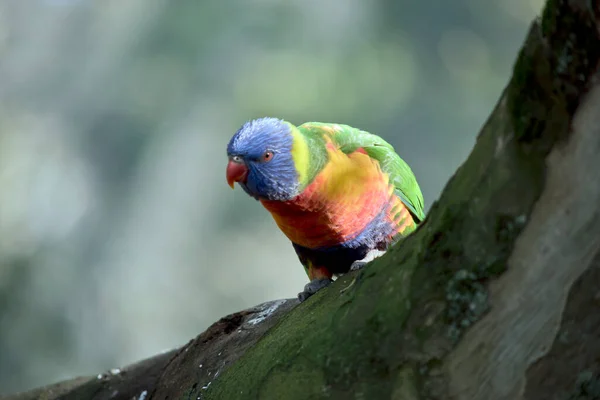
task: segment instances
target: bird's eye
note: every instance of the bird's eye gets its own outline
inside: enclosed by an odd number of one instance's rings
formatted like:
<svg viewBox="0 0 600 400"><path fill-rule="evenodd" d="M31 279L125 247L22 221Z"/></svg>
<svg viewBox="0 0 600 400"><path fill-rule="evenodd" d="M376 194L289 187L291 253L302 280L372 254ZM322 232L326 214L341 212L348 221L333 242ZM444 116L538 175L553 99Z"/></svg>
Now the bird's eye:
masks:
<svg viewBox="0 0 600 400"><path fill-rule="evenodd" d="M273 157L273 152L268 150L263 155L262 154L261 161L266 162L270 161Z"/></svg>
<svg viewBox="0 0 600 400"><path fill-rule="evenodd" d="M242 163L242 159L241 156L236 155L231 157L231 160L236 163Z"/></svg>

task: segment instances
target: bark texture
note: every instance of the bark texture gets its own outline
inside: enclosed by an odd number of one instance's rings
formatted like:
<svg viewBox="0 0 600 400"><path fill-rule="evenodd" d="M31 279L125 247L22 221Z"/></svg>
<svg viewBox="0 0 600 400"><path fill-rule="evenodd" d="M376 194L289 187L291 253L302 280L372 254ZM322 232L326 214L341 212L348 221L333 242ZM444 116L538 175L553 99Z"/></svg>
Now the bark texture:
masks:
<svg viewBox="0 0 600 400"><path fill-rule="evenodd" d="M226 317L178 351L160 355L117 373L84 379L5 398L9 400L48 399L318 399L499 399L582 400L600 399L600 86L597 73L600 57L599 2L579 0L549 0L540 20L534 21L515 65L511 80L479 136L470 156L454 175L419 230L358 273L349 274L300 305L294 300L279 300ZM354 277L356 282L341 294Z"/></svg>

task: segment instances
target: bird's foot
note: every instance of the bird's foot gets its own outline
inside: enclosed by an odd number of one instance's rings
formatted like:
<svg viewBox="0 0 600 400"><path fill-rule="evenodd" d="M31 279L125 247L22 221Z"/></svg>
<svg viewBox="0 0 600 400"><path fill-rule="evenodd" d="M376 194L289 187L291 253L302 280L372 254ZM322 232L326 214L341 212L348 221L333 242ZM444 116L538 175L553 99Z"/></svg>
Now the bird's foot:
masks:
<svg viewBox="0 0 600 400"><path fill-rule="evenodd" d="M353 262L350 268L350 271L354 271L361 270L368 262L367 262L359 260Z"/></svg>
<svg viewBox="0 0 600 400"><path fill-rule="evenodd" d="M374 250L369 251L365 257L363 259L354 261L351 265L350 270L351 271L356 271L361 269L367 264L375 259L385 254L387 252L383 251L374 249Z"/></svg>
<svg viewBox="0 0 600 400"><path fill-rule="evenodd" d="M303 292L298 293L298 298L300 302L303 302L311 296L320 290L330 285L333 281L328 278L318 278L312 280L304 286Z"/></svg>

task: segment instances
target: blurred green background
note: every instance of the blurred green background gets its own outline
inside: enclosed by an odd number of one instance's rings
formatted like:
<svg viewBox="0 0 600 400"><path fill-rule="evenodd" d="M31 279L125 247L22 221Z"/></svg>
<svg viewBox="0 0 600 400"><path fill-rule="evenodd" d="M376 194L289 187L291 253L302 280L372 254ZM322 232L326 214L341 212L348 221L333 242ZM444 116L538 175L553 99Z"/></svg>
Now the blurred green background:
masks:
<svg viewBox="0 0 600 400"><path fill-rule="evenodd" d="M542 0L371 0L244 0L204 1L196 0L0 0L0 395L78 375L99 373L183 344L221 316L271 299L294 297L307 280L290 244L261 207L238 188L233 191L225 184L226 142L246 119L274 115L300 125L303 121L342 122L384 136L414 169L429 207L473 146L477 134L501 94L529 24L542 8Z"/></svg>

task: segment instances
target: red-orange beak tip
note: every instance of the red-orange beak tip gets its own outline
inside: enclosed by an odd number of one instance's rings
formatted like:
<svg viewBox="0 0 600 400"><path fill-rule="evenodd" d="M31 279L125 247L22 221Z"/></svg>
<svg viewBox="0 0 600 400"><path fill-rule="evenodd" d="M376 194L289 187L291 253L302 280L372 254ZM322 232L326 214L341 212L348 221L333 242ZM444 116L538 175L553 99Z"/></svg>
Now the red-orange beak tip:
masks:
<svg viewBox="0 0 600 400"><path fill-rule="evenodd" d="M227 183L233 190L235 182L244 182L247 176L248 170L247 166L243 163L230 160L227 166L226 173Z"/></svg>

